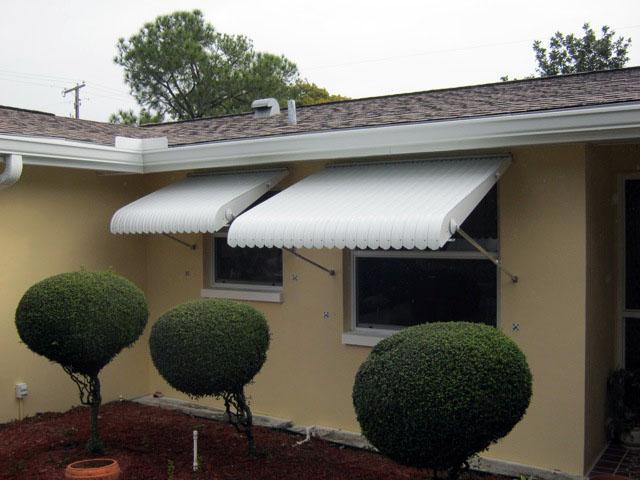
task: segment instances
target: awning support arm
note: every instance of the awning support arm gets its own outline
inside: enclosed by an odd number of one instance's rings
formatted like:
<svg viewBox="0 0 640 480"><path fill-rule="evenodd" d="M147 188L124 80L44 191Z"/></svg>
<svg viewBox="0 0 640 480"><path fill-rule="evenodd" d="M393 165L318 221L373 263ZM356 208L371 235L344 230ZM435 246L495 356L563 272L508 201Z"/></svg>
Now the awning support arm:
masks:
<svg viewBox="0 0 640 480"><path fill-rule="evenodd" d="M196 244L191 244L180 239L176 237L166 233L163 233L164 236L189 248L192 250L196 250L197 246Z"/></svg>
<svg viewBox="0 0 640 480"><path fill-rule="evenodd" d="M289 252L297 257L326 272L331 276L335 276L335 270L327 268L304 256L296 252L295 248L291 248L283 247L283 250L285 250Z"/></svg>
<svg viewBox="0 0 640 480"><path fill-rule="evenodd" d="M501 260L490 253L474 240L474 239L458 226L456 224L456 232L460 234L460 235L483 255L489 259L493 263L504 273L509 276L514 284L519 282L518 276L510 272L510 271L503 267Z"/></svg>

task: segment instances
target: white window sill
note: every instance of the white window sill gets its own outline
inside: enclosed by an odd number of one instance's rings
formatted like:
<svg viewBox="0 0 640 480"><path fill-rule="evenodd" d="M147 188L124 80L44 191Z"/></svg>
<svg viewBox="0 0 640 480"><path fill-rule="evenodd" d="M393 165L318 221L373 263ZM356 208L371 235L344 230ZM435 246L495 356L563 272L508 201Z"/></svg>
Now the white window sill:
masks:
<svg viewBox="0 0 640 480"><path fill-rule="evenodd" d="M282 291L272 290L263 290L220 288L209 288L201 290L201 297L208 298L222 298L234 300L279 303L283 303L283 296Z"/></svg>
<svg viewBox="0 0 640 480"><path fill-rule="evenodd" d="M366 346L373 347L382 340L395 333L391 331L387 333L379 332L371 333L359 331L353 331L349 332L342 333L342 344L347 345Z"/></svg>

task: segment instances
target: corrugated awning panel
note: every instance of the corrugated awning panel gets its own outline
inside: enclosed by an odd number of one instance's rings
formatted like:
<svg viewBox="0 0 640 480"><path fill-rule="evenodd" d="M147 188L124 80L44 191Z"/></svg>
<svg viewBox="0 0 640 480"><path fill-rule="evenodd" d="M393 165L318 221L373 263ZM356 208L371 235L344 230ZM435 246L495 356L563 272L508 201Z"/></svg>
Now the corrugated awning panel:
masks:
<svg viewBox="0 0 640 480"><path fill-rule="evenodd" d="M252 247L394 249L437 249L442 247L452 235L451 222L462 223L492 187L511 161L509 156L495 156L459 159L439 159L419 161L353 165L330 167L306 178L238 217L231 225L227 240L231 246Z"/></svg>
<svg viewBox="0 0 640 480"><path fill-rule="evenodd" d="M259 198L287 175L287 170L277 170L242 172L190 176L139 199L119 209L112 218L110 227L113 234L172 233L213 233L227 225L232 218L240 213Z"/></svg>

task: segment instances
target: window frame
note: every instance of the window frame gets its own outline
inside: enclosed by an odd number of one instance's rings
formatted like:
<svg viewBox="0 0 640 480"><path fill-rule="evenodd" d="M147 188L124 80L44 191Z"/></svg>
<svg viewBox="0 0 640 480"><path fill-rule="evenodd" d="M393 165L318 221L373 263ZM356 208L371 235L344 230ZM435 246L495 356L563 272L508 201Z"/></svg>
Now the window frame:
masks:
<svg viewBox="0 0 640 480"><path fill-rule="evenodd" d="M350 255L350 299L350 313L349 330L343 334L343 343L372 346L381 339L389 336L407 327L402 327L386 329L361 327L357 326L357 283L356 260L360 258L407 258L453 260L475 260L487 262L489 261L483 254L475 250L464 251L406 250L351 250ZM500 317L500 271L496 275L496 328L500 328L501 324ZM359 343L358 336L364 337L364 343ZM499 252L491 251L492 254L498 257Z"/></svg>
<svg viewBox="0 0 640 480"><path fill-rule="evenodd" d="M220 282L216 282L215 271L215 238L227 238L227 231L219 231L210 236L210 252L209 267L210 273L209 284L210 288L219 289L257 291L281 292L283 288L283 285L271 285L256 283L242 283ZM243 247L235 247L239 249Z"/></svg>
<svg viewBox="0 0 640 480"><path fill-rule="evenodd" d="M626 189L627 181L640 181L640 174L636 173L624 173L618 174L617 205L618 224L616 241L617 247L617 264L618 268L617 279L617 306L616 319L617 329L616 348L617 346L616 359L618 368L626 368L627 356L626 333L626 324L627 320L634 322L640 322L640 309L627 309L627 296L626 291L627 281L627 240L626 236L627 220L626 209L627 205L626 198Z"/></svg>

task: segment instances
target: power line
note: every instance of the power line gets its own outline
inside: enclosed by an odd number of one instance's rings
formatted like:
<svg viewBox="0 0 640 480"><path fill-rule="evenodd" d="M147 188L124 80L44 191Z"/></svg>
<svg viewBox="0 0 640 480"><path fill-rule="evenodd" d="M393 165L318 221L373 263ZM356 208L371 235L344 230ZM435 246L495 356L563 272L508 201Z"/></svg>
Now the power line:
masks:
<svg viewBox="0 0 640 480"><path fill-rule="evenodd" d="M41 79L60 81L67 82L76 80L72 78L42 74L36 74L32 73L15 71L15 70L0 69L0 74L7 74L12 76L25 77L37 77Z"/></svg>
<svg viewBox="0 0 640 480"><path fill-rule="evenodd" d="M63 84L46 83L38 82L23 80L19 80L8 78L4 78L0 77L0 81L10 82L23 84L30 85L46 87L51 88L60 88L64 86Z"/></svg>
<svg viewBox="0 0 640 480"><path fill-rule="evenodd" d="M92 95L119 101L121 102L134 100L129 94L122 93L115 90L111 91L105 88L97 88L95 84L91 84L88 82L84 82L89 89L95 89L96 91ZM22 85L62 89L66 86L62 83L56 83L52 82L48 83L37 81L13 78L9 77L10 78L3 77L4 73L0 72L0 81L16 83Z"/></svg>
<svg viewBox="0 0 640 480"><path fill-rule="evenodd" d="M519 41L503 42L497 43L463 47L451 49L434 50L404 55L384 57L374 58L351 62L347 62L338 64L332 64L308 68L305 70L317 70L335 68L358 65L362 64L384 62L394 60L406 59L437 54L449 53L500 46L529 42L526 40L517 40Z"/></svg>
<svg viewBox="0 0 640 480"><path fill-rule="evenodd" d="M456 48L426 51L411 54L372 58L341 63L315 66L304 69L307 70L316 70L345 67L355 65L382 62L401 59L405 59L438 54L449 53L517 44L528 42L532 42L536 39L529 38L505 42L500 42L465 46ZM20 77L28 77L67 82L71 81L76 82L77 78L17 71L4 69L0 69L0 74L4 73L7 74ZM86 85L105 91L130 98L130 94L120 89L108 86L92 80L88 80ZM622 30L632 30L640 27L640 24L616 27L616 33Z"/></svg>
<svg viewBox="0 0 640 480"><path fill-rule="evenodd" d="M320 70L345 67L371 63L377 63L395 60L400 60L424 56L465 51L518 44L525 43L532 43L535 39L522 39L506 42L502 42L472 45L456 48L418 52L412 54L373 58L335 64L331 64L305 68L306 71ZM615 30L629 30L639 28L640 24L627 26L619 27Z"/></svg>
<svg viewBox="0 0 640 480"><path fill-rule="evenodd" d="M26 79L31 82L33 79L54 82L58 85L62 85L63 83L76 82L78 78L74 78L59 76L26 72L20 72L12 70L0 69L0 76L10 77L14 77L18 79ZM96 88L103 91L128 98L129 96L128 92L90 80L85 82L88 87ZM18 83L20 80L16 80Z"/></svg>

